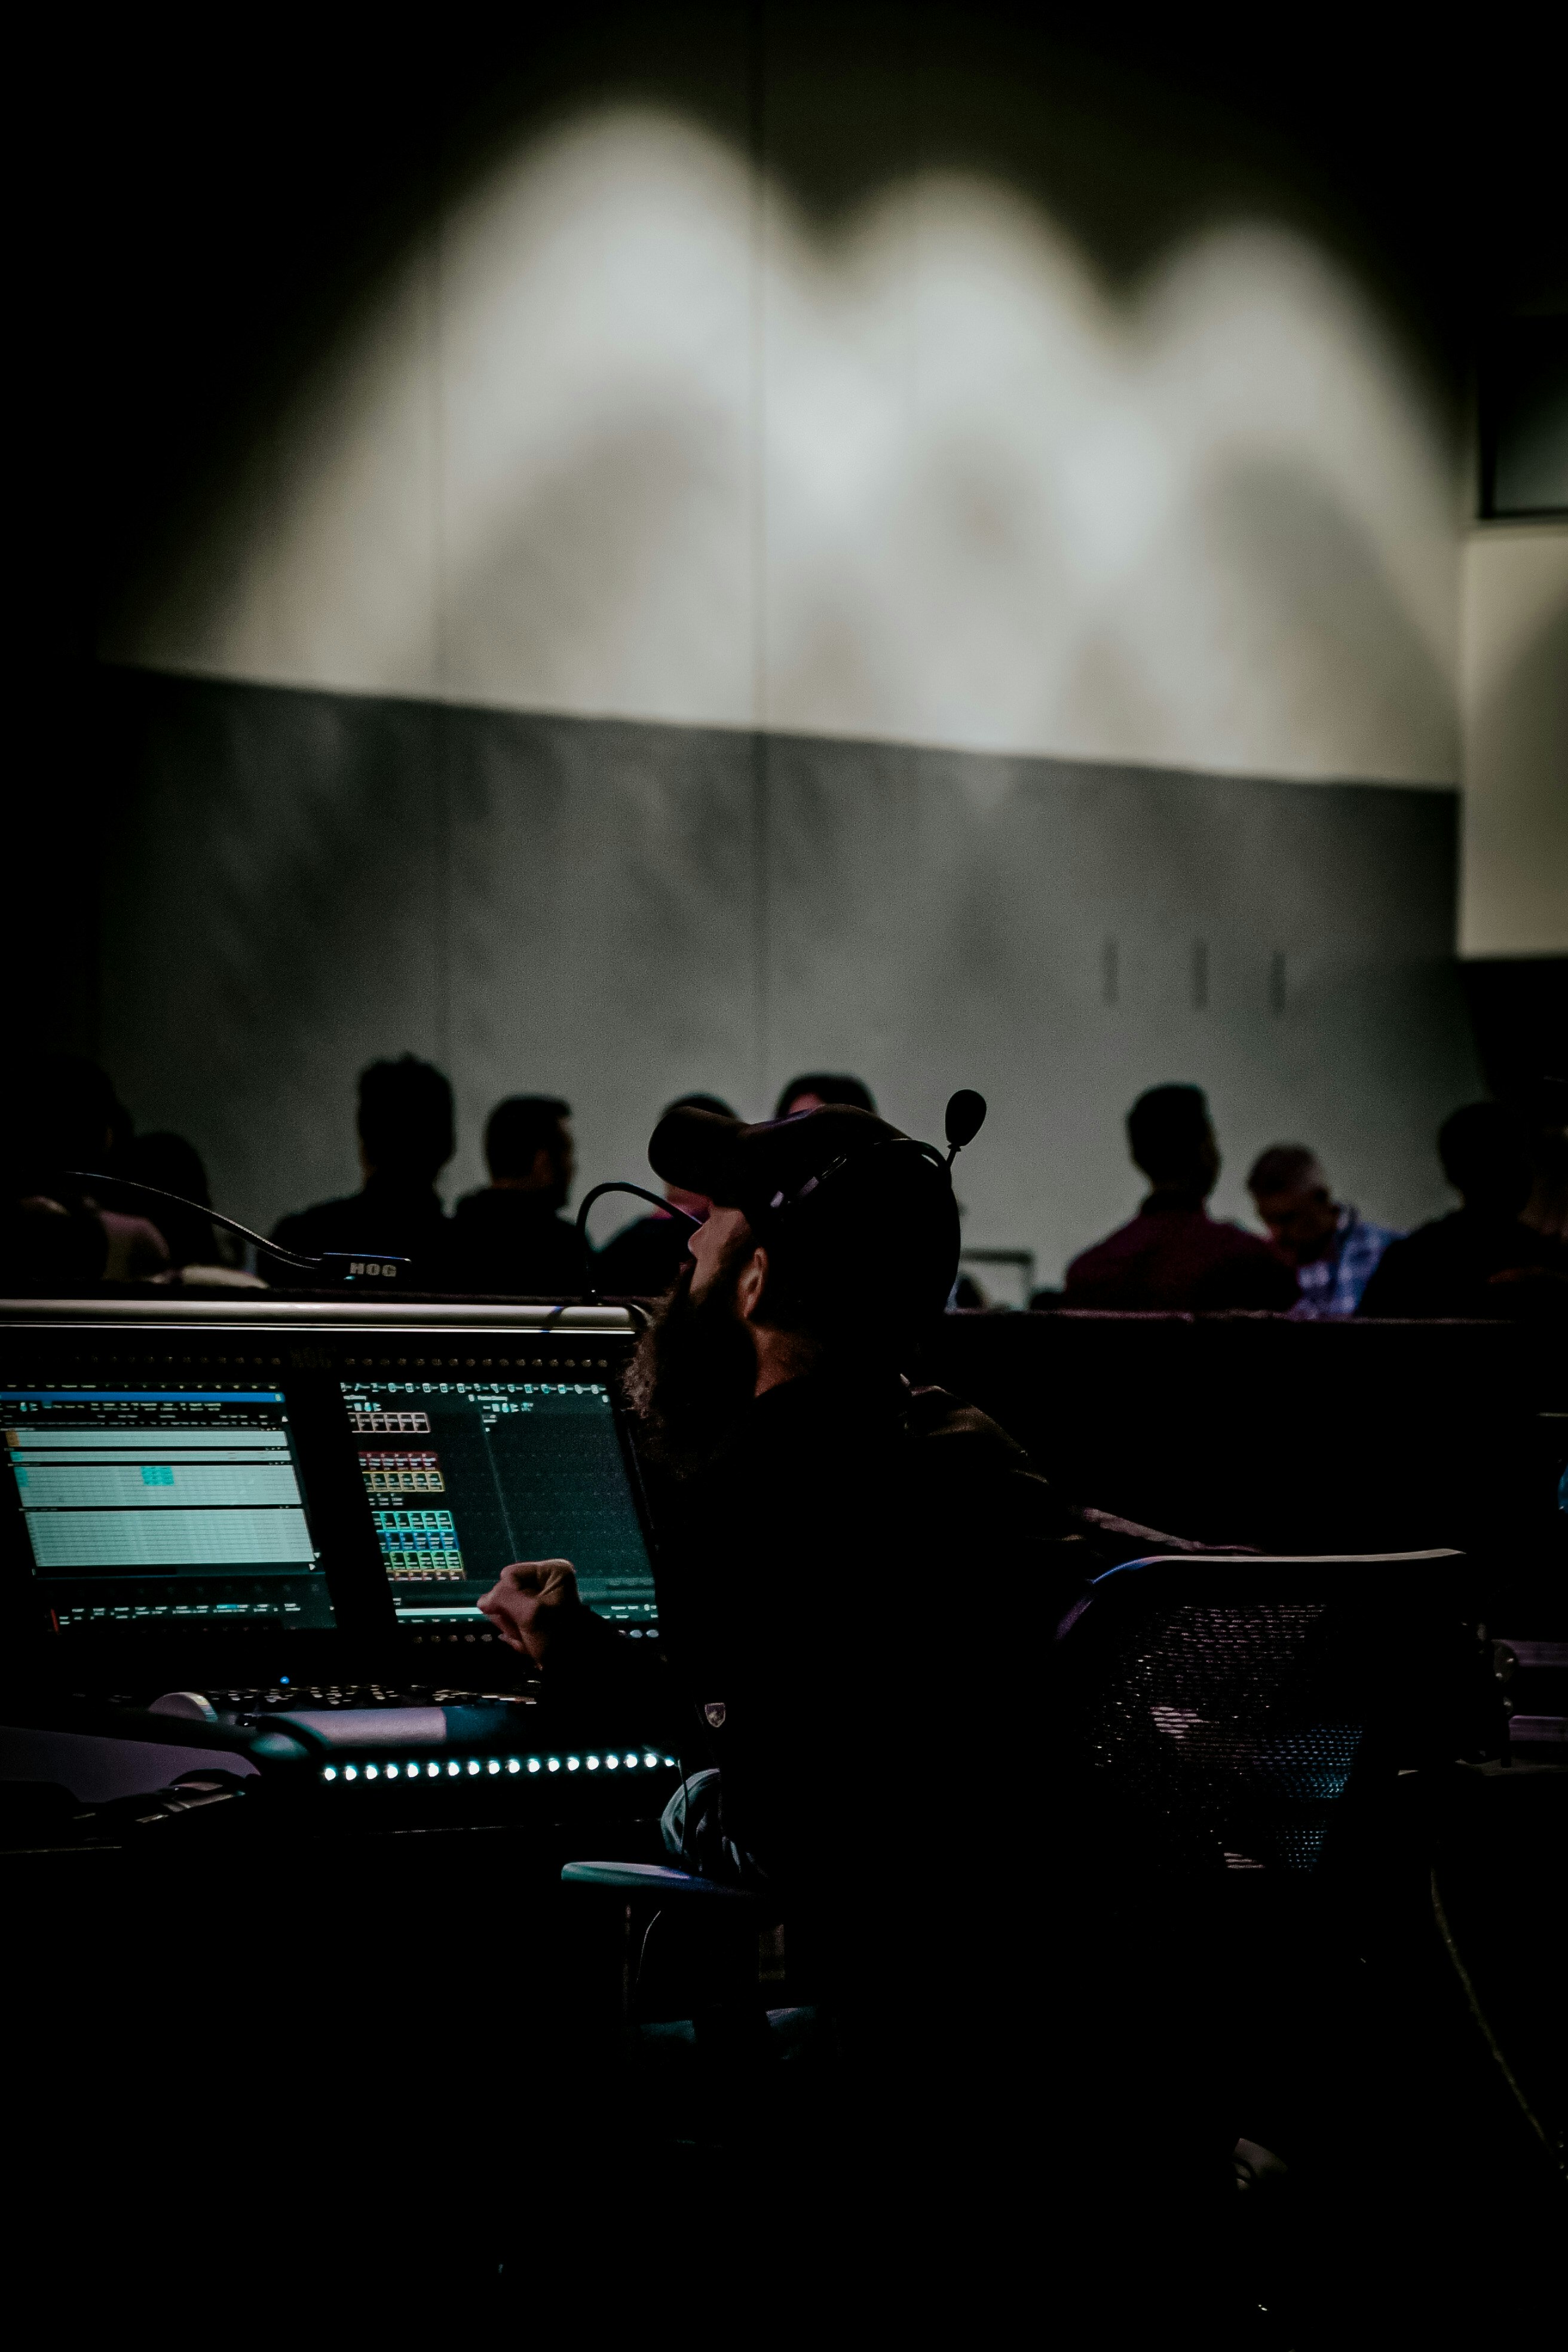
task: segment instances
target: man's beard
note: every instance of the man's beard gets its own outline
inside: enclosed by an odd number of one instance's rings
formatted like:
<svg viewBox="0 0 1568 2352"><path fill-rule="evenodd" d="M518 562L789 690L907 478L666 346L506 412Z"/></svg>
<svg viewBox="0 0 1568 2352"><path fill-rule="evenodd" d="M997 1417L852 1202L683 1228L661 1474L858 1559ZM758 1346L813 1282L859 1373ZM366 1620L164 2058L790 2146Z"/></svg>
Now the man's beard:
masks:
<svg viewBox="0 0 1568 2352"><path fill-rule="evenodd" d="M678 1479L692 1476L709 1465L723 1449L755 1391L757 1362L753 1341L734 1304L741 1267L752 1244L748 1237L720 1266L709 1289L695 1302L690 1296L691 1265L687 1264L670 1294L656 1308L638 1342L626 1377L626 1393L641 1423L638 1450L652 1467Z"/></svg>

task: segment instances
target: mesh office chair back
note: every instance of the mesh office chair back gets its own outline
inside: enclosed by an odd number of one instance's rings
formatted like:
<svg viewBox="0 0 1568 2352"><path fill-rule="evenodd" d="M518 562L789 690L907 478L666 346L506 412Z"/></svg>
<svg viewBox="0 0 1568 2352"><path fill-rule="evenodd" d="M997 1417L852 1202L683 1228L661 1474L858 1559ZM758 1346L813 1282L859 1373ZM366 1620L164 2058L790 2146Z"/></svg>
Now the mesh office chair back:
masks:
<svg viewBox="0 0 1568 2352"><path fill-rule="evenodd" d="M1218 1870L1310 1874L1321 1865L1335 1822L1359 1774L1369 1779L1421 1741L1413 1723L1413 1666L1416 1714L1430 1687L1431 1622L1443 1618L1450 1553L1366 1559L1150 1559L1110 1573L1060 1639L1063 1762L1103 1863L1120 1858L1184 1876Z"/></svg>

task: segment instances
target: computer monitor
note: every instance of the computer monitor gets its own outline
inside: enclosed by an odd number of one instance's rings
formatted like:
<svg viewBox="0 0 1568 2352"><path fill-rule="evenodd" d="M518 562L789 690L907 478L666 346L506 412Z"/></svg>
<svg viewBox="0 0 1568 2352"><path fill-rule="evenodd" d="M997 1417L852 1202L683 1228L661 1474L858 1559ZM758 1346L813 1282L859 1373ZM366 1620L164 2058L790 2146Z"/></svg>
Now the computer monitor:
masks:
<svg viewBox="0 0 1568 2352"><path fill-rule="evenodd" d="M658 1626L650 1549L617 1385L635 1338L624 1310L579 1305L305 1302L264 1296L241 1299L0 1304L0 1689L118 1693L384 1679L499 1688L531 1672L503 1647L476 1601L511 1559L570 1557L588 1603L639 1639Z"/></svg>
<svg viewBox="0 0 1568 2352"><path fill-rule="evenodd" d="M0 1389L6 1475L20 1511L37 1600L57 1633L214 1630L269 1620L273 1629L331 1630L336 1622L320 1546L312 1531L285 1391L279 1385L39 1385Z"/></svg>
<svg viewBox="0 0 1568 2352"><path fill-rule="evenodd" d="M342 1379L343 1407L398 1624L439 1633L481 1622L477 1601L510 1561L563 1557L573 1560L583 1601L634 1638L653 1637L658 1617L653 1574L606 1379L589 1376L563 1379Z"/></svg>

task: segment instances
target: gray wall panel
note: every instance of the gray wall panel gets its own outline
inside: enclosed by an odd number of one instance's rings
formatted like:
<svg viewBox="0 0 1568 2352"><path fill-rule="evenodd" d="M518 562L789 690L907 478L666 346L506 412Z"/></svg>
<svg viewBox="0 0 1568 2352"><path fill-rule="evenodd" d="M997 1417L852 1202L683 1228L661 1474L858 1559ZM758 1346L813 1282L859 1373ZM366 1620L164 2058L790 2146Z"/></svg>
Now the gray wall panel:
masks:
<svg viewBox="0 0 1568 2352"><path fill-rule="evenodd" d="M505 1091L558 1091L574 1104L585 1184L615 1172L647 1182L643 1150L653 1113L671 1096L699 1085L749 1102L756 1085L755 894L751 745L742 735L493 713L447 712L454 775L452 1062L464 1128L463 1170L478 1178L476 1153L487 1109ZM602 1238L629 1209L605 1208L593 1229Z"/></svg>
<svg viewBox="0 0 1568 2352"><path fill-rule="evenodd" d="M1371 1213L1405 1223L1445 1204L1430 1140L1442 1114L1480 1089L1452 959L1457 806L1450 792L1294 784L816 739L471 709L112 672L104 677L108 832L103 889L100 1047L142 1124L181 1128L207 1153L219 1200L259 1221L353 1183L353 1080L363 1060L408 1048L445 1061L458 1088L461 1142L451 1189L476 1181L483 1114L505 1091L559 1089L576 1106L584 1183L611 1173L646 1178L642 1145L662 1101L689 1086L716 1088L755 1116L796 1067L837 1064L863 1072L891 1117L934 1134L950 1088L975 1083L994 1106L984 1140L962 1164L972 1241L1036 1248L1044 1278L1136 1202L1120 1120L1142 1086L1183 1076L1210 1088L1227 1157L1220 1203L1239 1211L1245 1165L1268 1141L1298 1136L1323 1149L1342 1186ZM1206 1003L1194 1002L1194 948L1206 956Z"/></svg>
<svg viewBox="0 0 1568 2352"><path fill-rule="evenodd" d="M190 1135L209 1160L217 1204L262 1220L359 1182L351 1107L344 1107L344 1076L379 1051L446 1052L448 933L440 712L429 707L128 675L110 683L105 731L106 793L113 821L104 849L99 1049L143 1128L172 1126Z"/></svg>
<svg viewBox="0 0 1568 2352"><path fill-rule="evenodd" d="M769 747L772 907L771 1058L776 1066L821 1055L864 1067L895 1115L934 1132L949 1088L974 1082L994 1105L985 1144L963 1167L972 1240L1037 1246L1047 1271L1135 1203L1140 1188L1121 1150L1121 1114L1142 1086L1184 1076L1210 1088L1227 1155L1221 1202L1242 1213L1245 1166L1267 1141L1300 1135L1321 1146L1341 1181L1369 1212L1406 1221L1445 1203L1429 1139L1443 1111L1478 1088L1452 960L1455 806L1452 794L1286 784L797 740ZM1206 961L1206 1003L1194 1002L1194 951ZM1114 1002L1108 1002L1107 949L1115 955Z"/></svg>

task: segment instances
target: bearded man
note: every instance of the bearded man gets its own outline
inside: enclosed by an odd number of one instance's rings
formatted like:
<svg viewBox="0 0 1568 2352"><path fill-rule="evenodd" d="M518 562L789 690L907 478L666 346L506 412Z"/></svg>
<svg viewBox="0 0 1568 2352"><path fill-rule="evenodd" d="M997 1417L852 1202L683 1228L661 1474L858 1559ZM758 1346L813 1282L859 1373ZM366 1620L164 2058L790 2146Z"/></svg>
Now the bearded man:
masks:
<svg viewBox="0 0 1568 2352"><path fill-rule="evenodd" d="M691 1107L674 1108L656 1128L647 1157L661 1178L715 1204L690 1239L689 1265L640 1340L630 1380L659 1538L660 1644L657 1657L586 1610L567 1560L514 1563L480 1603L503 1640L542 1669L547 1689L609 1697L618 1685L640 1722L658 1706L685 1763L719 1767L688 1864L769 1881L796 1930L819 1937L837 1969L882 1939L890 1889L938 1856L997 1845L1034 1782L1025 1769L1052 1631L1100 1567L1173 1540L1102 1515L1066 1510L1009 1436L978 1411L907 1377L922 1333L942 1311L957 1269L959 1217L942 1156L866 1111L837 1104L753 1127Z"/></svg>
<svg viewBox="0 0 1568 2352"><path fill-rule="evenodd" d="M1044 1980L1071 1931L1074 1905L1053 1858L1061 1826L1042 1715L1055 1630L1100 1568L1144 1551L1197 1548L1102 1515L1064 1508L1014 1441L978 1411L907 1377L923 1330L942 1313L958 1265L957 1209L942 1156L858 1108L832 1105L757 1127L682 1108L661 1119L647 1156L668 1183L715 1203L690 1240L690 1265L640 1342L631 1378L659 1538L660 1645L630 1641L583 1606L567 1560L514 1563L480 1604L504 1640L542 1667L546 1691L649 1727L683 1759L684 1790L666 1815L666 1844L689 1871L747 1882L784 1927L791 2001L813 2001L837 2055L833 2117L819 2116L802 2156L787 2133L736 2171L725 2223L702 2234L746 2249L737 2275L776 2276L775 2217L810 2213L788 2240L806 2297L838 2291L850 2252L884 2309L894 2278L929 2311L948 2295L1016 2310L1044 2192L1039 2165L1018 2157L1047 2132L1071 2184L1102 2106L1122 2130L1130 2098L1106 2087L1107 2035L1121 2052L1119 2084L1158 2081L1118 2010L1111 2028L1043 2037L1041 2005L1084 2021L1095 1998L1093 1947L1054 1997Z"/></svg>

